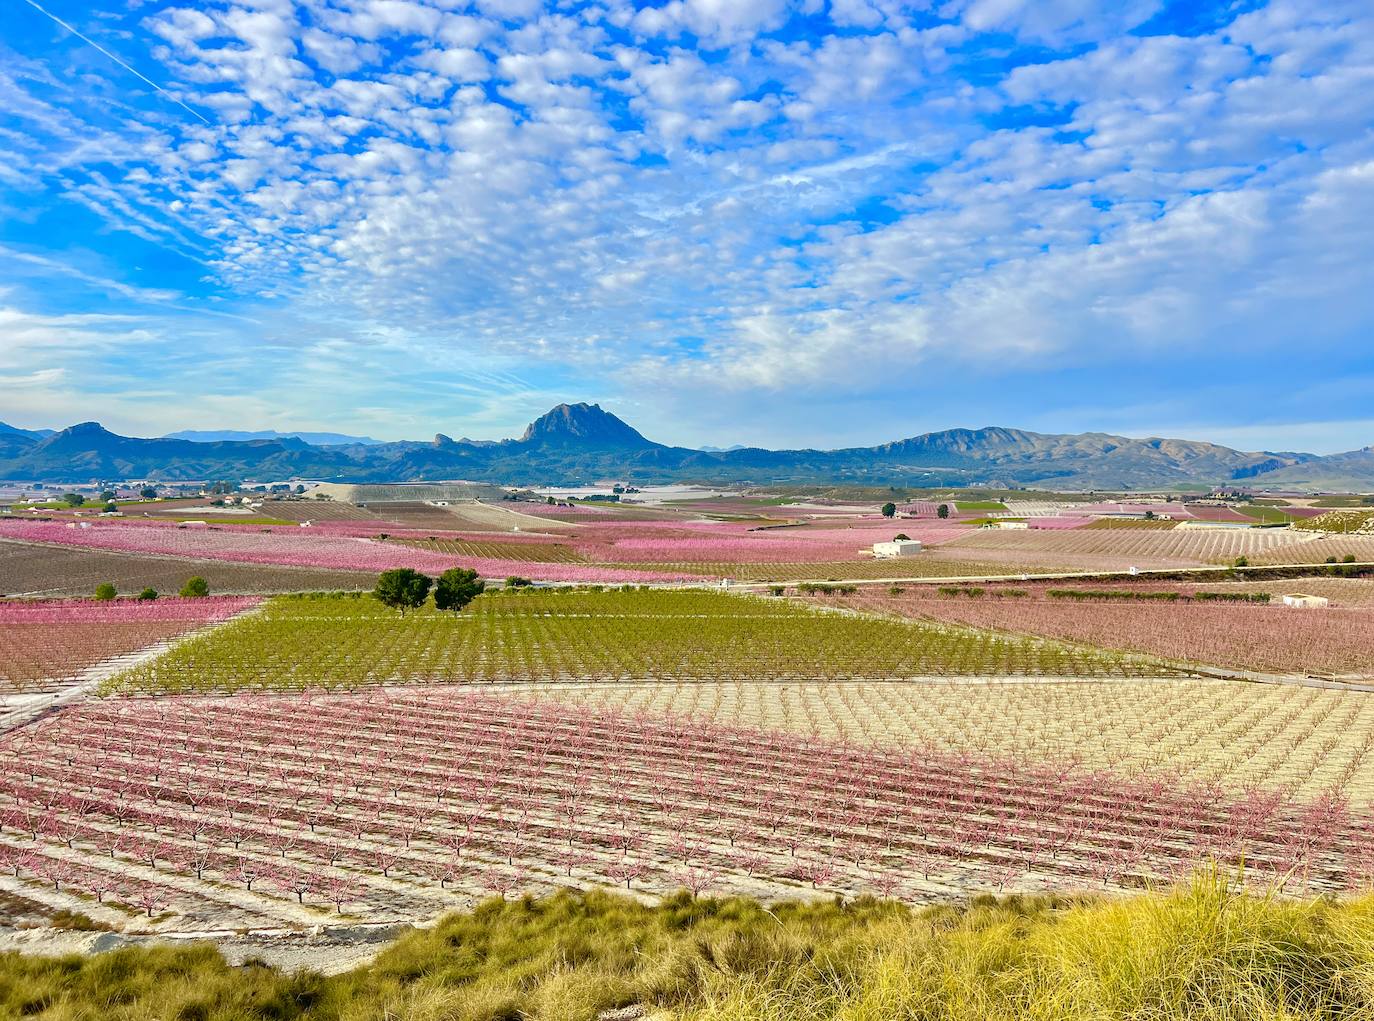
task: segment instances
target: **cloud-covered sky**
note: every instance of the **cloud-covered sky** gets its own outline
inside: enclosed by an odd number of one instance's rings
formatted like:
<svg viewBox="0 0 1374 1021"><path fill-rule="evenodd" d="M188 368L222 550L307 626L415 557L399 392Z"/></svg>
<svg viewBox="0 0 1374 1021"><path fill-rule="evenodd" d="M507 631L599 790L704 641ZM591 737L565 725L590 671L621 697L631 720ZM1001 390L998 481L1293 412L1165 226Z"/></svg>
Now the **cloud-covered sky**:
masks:
<svg viewBox="0 0 1374 1021"><path fill-rule="evenodd" d="M510 435L558 400L597 400L657 440L686 443L846 446L958 425L1182 435L1245 446L1333 451L1374 443L1374 9L1367 0L1111 0L586 0L206 0L185 6L154 0L10 0L0 35L0 421L51 427L91 418L135 435L189 428L321 428L395 438Z"/></svg>

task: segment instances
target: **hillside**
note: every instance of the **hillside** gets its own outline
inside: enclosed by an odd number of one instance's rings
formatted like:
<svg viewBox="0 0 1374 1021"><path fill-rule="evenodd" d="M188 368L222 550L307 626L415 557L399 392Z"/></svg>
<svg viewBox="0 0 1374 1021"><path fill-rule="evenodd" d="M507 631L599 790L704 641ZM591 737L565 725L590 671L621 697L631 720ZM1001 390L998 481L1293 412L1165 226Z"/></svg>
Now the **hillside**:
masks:
<svg viewBox="0 0 1374 1021"><path fill-rule="evenodd" d="M293 434L251 439L174 438L144 439L119 436L90 421L48 436L26 431L0 432L0 479L76 482L119 478L272 480L304 478L353 483L463 479L513 485L590 482L609 477L643 483L676 481L934 486L976 485L1123 490L1234 482L1340 489L1374 489L1374 452L1369 449L1325 457L1296 452L1245 452L1206 442L1152 437L1140 439L1101 433L1045 434L1000 427L938 431L875 446L832 450L694 449L657 444L599 405L560 404L530 424L519 439L483 441L439 435L427 442L313 444Z"/></svg>

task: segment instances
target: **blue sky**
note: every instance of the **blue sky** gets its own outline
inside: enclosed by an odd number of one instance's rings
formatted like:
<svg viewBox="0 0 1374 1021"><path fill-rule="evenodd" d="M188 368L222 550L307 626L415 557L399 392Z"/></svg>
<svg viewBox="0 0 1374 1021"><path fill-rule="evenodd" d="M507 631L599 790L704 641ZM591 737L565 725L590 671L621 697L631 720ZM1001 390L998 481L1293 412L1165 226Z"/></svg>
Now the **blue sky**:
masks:
<svg viewBox="0 0 1374 1021"><path fill-rule="evenodd" d="M510 435L558 400L597 400L659 441L831 446L876 442L954 425L1178 435L1255 448L1337 451L1374 443L1374 7L1365 0L1166 3L1161 0L675 0L651 5L610 0L216 0L183 6L155 1L10 0L0 38L0 421L53 427L88 418L143 436L184 428L319 428L397 438Z"/></svg>

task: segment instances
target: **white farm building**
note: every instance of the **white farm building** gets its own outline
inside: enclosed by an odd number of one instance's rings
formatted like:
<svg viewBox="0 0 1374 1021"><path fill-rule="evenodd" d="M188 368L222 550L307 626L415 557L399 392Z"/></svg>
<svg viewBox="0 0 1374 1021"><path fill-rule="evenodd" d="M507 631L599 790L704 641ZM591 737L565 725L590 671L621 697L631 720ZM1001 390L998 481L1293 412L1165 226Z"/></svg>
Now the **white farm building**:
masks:
<svg viewBox="0 0 1374 1021"><path fill-rule="evenodd" d="M1289 607L1302 608L1323 608L1329 606L1329 601L1326 597L1297 593L1282 595L1282 604Z"/></svg>
<svg viewBox="0 0 1374 1021"><path fill-rule="evenodd" d="M892 540L894 541L878 542L873 544L872 551L875 558L893 558L917 555L922 551L922 542L915 540Z"/></svg>

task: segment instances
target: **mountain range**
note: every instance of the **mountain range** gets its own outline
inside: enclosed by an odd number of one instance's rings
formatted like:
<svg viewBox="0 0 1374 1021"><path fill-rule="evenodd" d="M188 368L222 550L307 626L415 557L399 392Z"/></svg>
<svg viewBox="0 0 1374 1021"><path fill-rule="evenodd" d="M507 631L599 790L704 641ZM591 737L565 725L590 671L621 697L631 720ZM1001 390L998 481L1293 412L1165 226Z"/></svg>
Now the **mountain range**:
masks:
<svg viewBox="0 0 1374 1021"><path fill-rule="evenodd" d="M377 445L384 442L370 437L327 432L308 432L304 431L284 432L273 430L250 431L228 430L184 430L164 435L164 439L181 439L199 442L237 441L296 438L312 445L343 445L352 444Z"/></svg>
<svg viewBox="0 0 1374 1021"><path fill-rule="evenodd" d="M655 443L597 404L561 404L531 423L520 438L495 441L437 436L431 441L378 442L335 434L303 434L347 440L339 443L311 443L297 434L220 438L223 434L184 434L148 439L119 436L90 421L54 433L0 426L0 479L70 483L124 479L278 481L297 478L358 483L464 479L514 485L585 483L611 478L641 484L677 481L926 486L991 485L1070 490L1134 490L1185 485L1237 484L1261 488L1312 488L1361 491L1374 488L1374 448L1327 456L1296 452L1240 451L1207 442L1156 438L1136 439L1103 433L1044 434L999 427L933 432L877 446L831 450L693 449Z"/></svg>

